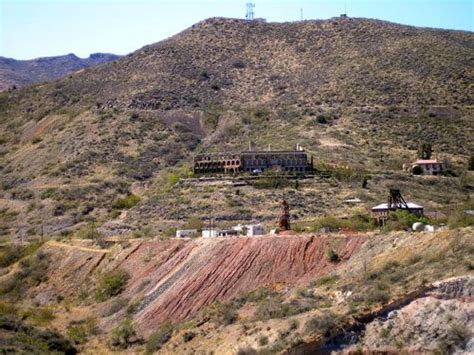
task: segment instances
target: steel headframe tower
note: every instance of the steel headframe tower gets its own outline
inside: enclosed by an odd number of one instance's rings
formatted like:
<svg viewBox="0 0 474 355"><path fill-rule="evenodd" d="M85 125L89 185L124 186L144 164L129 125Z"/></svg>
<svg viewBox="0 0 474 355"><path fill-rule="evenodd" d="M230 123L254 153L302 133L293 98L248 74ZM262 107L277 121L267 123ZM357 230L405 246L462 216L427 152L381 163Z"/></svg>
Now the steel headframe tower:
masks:
<svg viewBox="0 0 474 355"><path fill-rule="evenodd" d="M249 20L253 20L254 18L254 13L255 3L251 1L250 1L246 3L246 19Z"/></svg>

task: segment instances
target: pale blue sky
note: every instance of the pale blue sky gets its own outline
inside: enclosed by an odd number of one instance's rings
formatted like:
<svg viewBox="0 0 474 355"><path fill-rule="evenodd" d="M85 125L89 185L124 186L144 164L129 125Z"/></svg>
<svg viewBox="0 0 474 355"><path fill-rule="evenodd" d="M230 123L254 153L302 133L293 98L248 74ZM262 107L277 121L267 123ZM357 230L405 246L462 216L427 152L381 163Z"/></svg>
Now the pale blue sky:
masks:
<svg viewBox="0 0 474 355"><path fill-rule="evenodd" d="M244 18L246 0L136 0L0 0L0 56L24 59L73 53L84 58L93 52L106 52L120 54L126 54L143 46L166 38L201 20L214 16ZM381 19L399 23L417 26L456 29L474 31L473 16L473 0L347 0L347 11L349 16ZM301 7L305 19L325 19L336 16L344 11L345 0L256 0L255 15L271 21L299 21Z"/></svg>

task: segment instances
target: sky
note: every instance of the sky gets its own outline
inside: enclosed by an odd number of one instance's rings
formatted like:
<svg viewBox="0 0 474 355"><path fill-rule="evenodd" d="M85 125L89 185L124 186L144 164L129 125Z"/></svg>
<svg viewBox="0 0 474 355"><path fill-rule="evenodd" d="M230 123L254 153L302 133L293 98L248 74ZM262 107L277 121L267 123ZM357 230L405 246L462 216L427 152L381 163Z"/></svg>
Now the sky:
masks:
<svg viewBox="0 0 474 355"><path fill-rule="evenodd" d="M127 54L148 44L154 43L180 32L195 23L210 17L222 17L245 18L246 0L73 0L0 0L0 56L18 59L25 59L74 53L83 58L92 53L100 52L120 54ZM296 21L300 20L302 8L304 19L325 19L340 15L347 7L347 14L351 17L375 18L408 25L474 31L473 0L255 0L255 17L262 17L271 22Z"/></svg>

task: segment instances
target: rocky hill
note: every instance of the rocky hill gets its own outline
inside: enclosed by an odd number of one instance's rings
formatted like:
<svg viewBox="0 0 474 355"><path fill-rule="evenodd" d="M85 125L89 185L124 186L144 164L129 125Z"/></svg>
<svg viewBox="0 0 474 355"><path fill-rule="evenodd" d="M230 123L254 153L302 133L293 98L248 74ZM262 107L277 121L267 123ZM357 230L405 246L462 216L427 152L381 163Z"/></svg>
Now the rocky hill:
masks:
<svg viewBox="0 0 474 355"><path fill-rule="evenodd" d="M342 176L350 177L343 190L330 181L323 190L319 180L309 182L312 187L299 194L297 218L308 217L325 210L308 204L316 196L334 211L341 210L340 201L349 194L360 193L367 203L385 198L386 192L381 190L391 175L391 184L405 186L409 197L421 197L428 189L435 197L434 208L445 207L470 193L471 177L430 181L409 179L404 174L392 175L413 159L421 143L430 142L439 158L448 160L458 176L465 174L467 160L474 148L472 138L474 131L470 85L472 81L473 34L468 32L418 28L369 19L340 18L289 23L266 23L214 18L199 23L164 41L147 46L113 62L76 72L59 80L0 94L0 164L1 202L4 235L34 235L41 232L69 233L92 220L101 225L109 221L135 225L160 233L166 224L176 225L184 222L179 212L202 217L211 213L210 195L217 198L223 220L244 221L255 216L258 206L251 196L261 196L264 204L274 200L272 191L249 188L246 195L237 195L231 187L226 191L212 187L170 189L181 176L187 176L194 152L245 149L251 140L258 148L288 149L299 143L314 157L318 167L332 167L339 184ZM113 202L134 193L143 200L125 216ZM355 191L364 174L377 175L383 183L370 185L367 191ZM267 221L275 217L260 209ZM289 198L293 196L284 190L281 197ZM178 194L182 203L175 203Z"/></svg>
<svg viewBox="0 0 474 355"><path fill-rule="evenodd" d="M102 53L95 53L86 58L80 58L73 54L70 54L62 56L46 57L29 60L17 60L9 58L0 57L0 91L19 88L25 86L40 82L49 81L61 78L72 72L112 61L121 57L117 55Z"/></svg>

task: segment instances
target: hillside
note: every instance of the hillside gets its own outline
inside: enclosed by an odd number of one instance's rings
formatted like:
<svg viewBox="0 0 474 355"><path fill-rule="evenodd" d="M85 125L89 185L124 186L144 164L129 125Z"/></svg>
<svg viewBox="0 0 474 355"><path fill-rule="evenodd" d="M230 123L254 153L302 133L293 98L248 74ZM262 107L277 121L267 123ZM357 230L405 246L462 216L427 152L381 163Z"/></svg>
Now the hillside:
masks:
<svg viewBox="0 0 474 355"><path fill-rule="evenodd" d="M406 197L433 201L431 208L450 208L472 192L472 176L465 172L467 159L474 149L472 138L474 131L470 86L472 80L473 34L469 32L417 28L369 19L337 19L288 23L262 23L231 19L214 18L199 23L164 41L150 45L113 62L80 71L53 82L39 84L0 95L0 161L1 203L4 235L33 236L41 233L70 233L91 221L100 225L118 222L117 230L158 233L169 227L183 224L188 217L208 218L215 200L224 221L275 220L276 191L245 188L245 195L238 195L234 188L172 186L180 176L187 176L194 152L245 149L251 140L257 148L290 149L300 142L323 170L330 166L337 179L323 182L317 179L304 184L296 195L284 189L279 196L293 200L297 220L327 213L329 207L337 213L345 213L340 201L358 193L367 204L385 199L387 185L405 187ZM439 158L446 159L462 178L412 179L400 172L401 166L415 158L417 148L424 142L430 142ZM138 195L142 201L125 215L113 202L132 193ZM372 176L381 184L369 184L367 191L358 189L363 175ZM322 205L313 204L315 196Z"/></svg>
<svg viewBox="0 0 474 355"><path fill-rule="evenodd" d="M4 267L0 269L0 335L4 339L0 344L1 350L24 349L27 345L32 353L40 346L73 346L78 350L100 353L116 350L151 351L161 349L161 353L193 353L197 351L214 351L220 354L267 352L277 353L286 349L295 354L311 351L361 349L368 351L472 351L472 297L474 289L472 269L473 245L472 228L431 233L393 233L327 234L271 236L256 238L223 238L192 240L122 239L102 248L82 240L50 242L31 250L18 263L5 257L13 251L0 247L0 259ZM339 260L331 260L327 255L329 248L339 256ZM47 329L48 333L33 341L28 338ZM22 327L11 328L18 322Z"/></svg>
<svg viewBox="0 0 474 355"><path fill-rule="evenodd" d="M61 56L46 57L29 60L17 60L10 58L0 57L0 91L14 88L18 88L40 82L49 81L61 78L72 72L112 61L121 57L113 54L95 53L86 58L80 58L72 54Z"/></svg>

